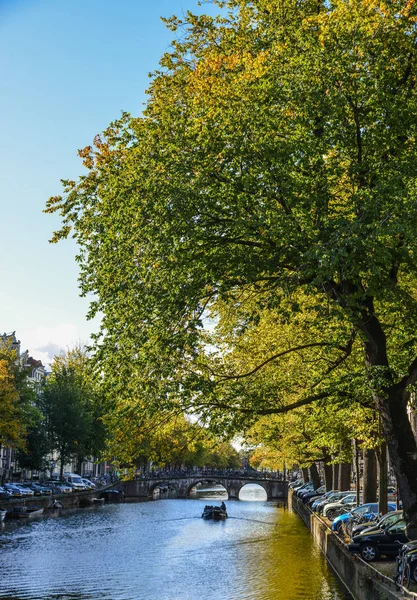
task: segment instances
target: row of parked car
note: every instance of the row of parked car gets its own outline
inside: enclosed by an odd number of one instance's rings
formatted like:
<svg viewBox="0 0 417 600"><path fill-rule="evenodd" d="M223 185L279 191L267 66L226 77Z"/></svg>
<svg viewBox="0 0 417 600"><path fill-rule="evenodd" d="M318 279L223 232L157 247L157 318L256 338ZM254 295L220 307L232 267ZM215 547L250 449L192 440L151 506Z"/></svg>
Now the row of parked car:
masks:
<svg viewBox="0 0 417 600"><path fill-rule="evenodd" d="M37 496L49 496L53 494L60 494L71 493L77 491L81 491L95 489L95 484L89 480L78 476L81 481L76 483L67 481L53 480L42 482L28 482L6 483L0 486L0 499L5 500L12 498L21 498Z"/></svg>
<svg viewBox="0 0 417 600"><path fill-rule="evenodd" d="M352 490L342 491L334 490L326 492L323 486L315 490L311 483L307 484L297 481L290 485L293 489L294 494L302 501L310 506L311 510L330 520L332 531L349 539L348 548L350 552L358 554L367 562L376 561L382 555L391 558L397 557L401 552L408 551L407 557L409 570L409 578L417 583L417 545L408 541L406 534L406 526L402 510L397 510L396 502L388 502L388 512L384 515L378 515L378 503L369 503L356 505L356 494L352 494ZM390 489L391 499L394 494L394 490Z"/></svg>

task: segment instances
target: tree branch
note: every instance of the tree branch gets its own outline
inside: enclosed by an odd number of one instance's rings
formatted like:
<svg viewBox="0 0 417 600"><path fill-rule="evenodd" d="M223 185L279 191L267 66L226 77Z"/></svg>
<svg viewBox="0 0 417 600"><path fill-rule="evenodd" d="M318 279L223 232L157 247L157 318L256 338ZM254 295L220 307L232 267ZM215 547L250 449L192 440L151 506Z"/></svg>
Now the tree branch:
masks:
<svg viewBox="0 0 417 600"><path fill-rule="evenodd" d="M250 371L239 375L234 375L220 374L212 373L219 378L218 383L229 380L236 380L251 376L270 362L276 359L291 353L310 348L315 347L323 347L331 345L327 342L317 342L303 345L289 349L273 355L260 364ZM346 353L346 348L344 347L336 346L336 348Z"/></svg>
<svg viewBox="0 0 417 600"><path fill-rule="evenodd" d="M400 382L395 386L398 390L404 391L411 385L415 384L417 381L417 356L412 362L409 367L408 371L408 375L402 378Z"/></svg>
<svg viewBox="0 0 417 600"><path fill-rule="evenodd" d="M282 414L303 406L307 405L319 400L327 398L334 394L334 392L321 392L321 393L304 398L288 405L269 409L259 409L241 408L227 404L227 403L216 402L211 405L212 408L217 408L239 413L257 415L267 415ZM346 397L350 394L340 391L335 394L337 395ZM207 408L207 404L203 406Z"/></svg>

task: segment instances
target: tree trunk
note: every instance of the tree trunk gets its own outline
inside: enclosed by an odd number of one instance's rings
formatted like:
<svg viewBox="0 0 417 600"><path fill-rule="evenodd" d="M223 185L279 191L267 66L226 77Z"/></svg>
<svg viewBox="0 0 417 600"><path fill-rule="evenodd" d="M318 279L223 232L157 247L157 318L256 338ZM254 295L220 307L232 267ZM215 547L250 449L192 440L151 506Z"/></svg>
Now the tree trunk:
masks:
<svg viewBox="0 0 417 600"><path fill-rule="evenodd" d="M320 486L320 477L318 471L317 466L314 462L309 468L310 478L313 484L314 491L315 490L317 490Z"/></svg>
<svg viewBox="0 0 417 600"><path fill-rule="evenodd" d="M333 472L332 465L325 462L324 465L324 475L326 491L331 491L333 488Z"/></svg>
<svg viewBox="0 0 417 600"><path fill-rule="evenodd" d="M396 477L403 505L404 515L407 525L407 537L412 540L417 538L417 446L407 412L407 406L409 399L408 386L416 382L417 360L410 365L408 375L397 383L394 383L388 361L385 334L374 312L372 300L370 300L367 307L368 311L360 325L367 338L364 344L373 400L381 418L381 422L391 461Z"/></svg>
<svg viewBox="0 0 417 600"><path fill-rule="evenodd" d="M377 500L377 468L375 451L372 449L364 449L363 454L363 503L376 502Z"/></svg>
<svg viewBox="0 0 417 600"><path fill-rule="evenodd" d="M344 463L340 464L339 469L339 490L343 491L350 490L351 484L351 466L350 462L348 463Z"/></svg>
<svg viewBox="0 0 417 600"><path fill-rule="evenodd" d="M355 472L356 480L355 484L356 490L356 503L358 507L360 504L360 488L361 490L360 481L360 475L359 458L359 454L358 443L356 439L354 441L354 452Z"/></svg>
<svg viewBox="0 0 417 600"><path fill-rule="evenodd" d="M6 478L6 474L5 469L3 464L0 464L1 472L1 478L0 483L2 486L5 482ZM1 462L2 452L2 446L0 443L0 460Z"/></svg>
<svg viewBox="0 0 417 600"><path fill-rule="evenodd" d="M397 481L403 506L404 514L407 525L407 536L411 539L417 539L417 445L411 427L402 395L392 390L386 408L386 413L382 415L383 427L391 461Z"/></svg>
<svg viewBox="0 0 417 600"><path fill-rule="evenodd" d="M378 512L381 514L386 514L388 511L388 476L387 453L387 449L385 441L376 451L376 455L378 462L378 480L379 484L378 505Z"/></svg>
<svg viewBox="0 0 417 600"><path fill-rule="evenodd" d="M302 472L303 478L304 483L307 483L309 480L309 473L308 468L302 468Z"/></svg>
<svg viewBox="0 0 417 600"><path fill-rule="evenodd" d="M336 463L332 465L333 469L333 480L335 488L336 489L340 489L338 488L339 482L339 464Z"/></svg>

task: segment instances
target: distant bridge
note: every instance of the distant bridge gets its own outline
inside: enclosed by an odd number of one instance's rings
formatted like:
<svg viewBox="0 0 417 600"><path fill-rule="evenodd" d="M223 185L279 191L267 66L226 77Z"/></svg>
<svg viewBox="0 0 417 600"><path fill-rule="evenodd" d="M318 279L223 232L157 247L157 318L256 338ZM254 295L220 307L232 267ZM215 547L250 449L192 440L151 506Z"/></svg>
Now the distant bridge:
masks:
<svg viewBox="0 0 417 600"><path fill-rule="evenodd" d="M239 499L239 492L246 484L257 484L265 490L268 500L281 499L286 499L288 494L288 482L281 479L276 475L260 472L240 472L217 471L197 472L191 471L184 473L169 472L158 474L149 473L134 480L120 482L115 486L124 492L126 499L150 499L157 488L161 489L162 495L166 493L170 498L189 498L192 490L197 484L210 485L220 485L224 487L228 494L229 499Z"/></svg>

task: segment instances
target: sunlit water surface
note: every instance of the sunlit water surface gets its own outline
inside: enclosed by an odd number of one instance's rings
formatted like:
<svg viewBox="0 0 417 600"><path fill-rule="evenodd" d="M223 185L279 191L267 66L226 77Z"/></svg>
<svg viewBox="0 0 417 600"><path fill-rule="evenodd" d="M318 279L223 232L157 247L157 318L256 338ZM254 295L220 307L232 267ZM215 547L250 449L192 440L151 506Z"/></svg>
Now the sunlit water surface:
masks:
<svg viewBox="0 0 417 600"><path fill-rule="evenodd" d="M206 502L212 503L213 499L192 499L188 500L164 500L133 504L112 504L97 508L73 511L56 518L45 518L25 524L6 523L0 530L0 598L40 600L244 600L347 600L351 598L329 568L304 525L295 514L273 503L246 501L226 501L229 517L225 522L204 521L200 516ZM259 499L256 488L248 489L246 498Z"/></svg>

